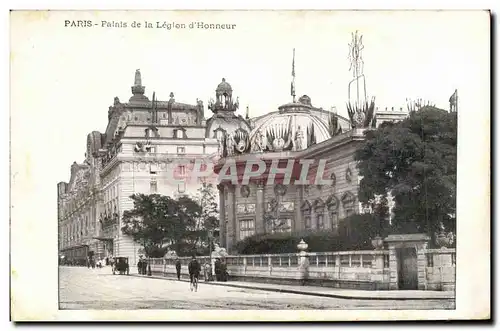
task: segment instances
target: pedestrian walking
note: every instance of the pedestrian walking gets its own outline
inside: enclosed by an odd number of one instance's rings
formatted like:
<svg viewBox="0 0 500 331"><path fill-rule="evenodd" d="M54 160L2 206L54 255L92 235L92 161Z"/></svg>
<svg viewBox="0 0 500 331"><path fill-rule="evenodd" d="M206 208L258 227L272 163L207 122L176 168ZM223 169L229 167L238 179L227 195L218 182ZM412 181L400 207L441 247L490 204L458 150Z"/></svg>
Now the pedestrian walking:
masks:
<svg viewBox="0 0 500 331"><path fill-rule="evenodd" d="M181 262L179 258L176 259L176 265L175 263L177 275L178 280L180 280L181 268Z"/></svg>

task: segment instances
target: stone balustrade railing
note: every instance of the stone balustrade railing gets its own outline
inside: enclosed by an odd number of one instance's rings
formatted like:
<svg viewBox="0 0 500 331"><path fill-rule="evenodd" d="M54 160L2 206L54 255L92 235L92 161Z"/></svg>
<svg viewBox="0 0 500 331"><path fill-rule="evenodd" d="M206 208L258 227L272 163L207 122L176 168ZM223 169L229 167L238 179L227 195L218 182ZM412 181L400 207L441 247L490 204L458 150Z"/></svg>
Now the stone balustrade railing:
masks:
<svg viewBox="0 0 500 331"><path fill-rule="evenodd" d="M454 248L427 249L429 237L424 234L393 234L384 239L384 245L375 245L386 249L359 251L325 252L306 252L308 245L302 240L297 246L300 253L247 255L227 256L221 259L226 265L230 280L320 285L324 286L373 290L395 290L399 289L418 290L432 290L453 291L455 287L455 269L456 253ZM152 274L167 276L172 276L176 274L176 257L167 257L156 259L149 259ZM188 267L191 257L181 257L181 271L182 277L188 277ZM204 267L214 263L207 255L197 258Z"/></svg>
<svg viewBox="0 0 500 331"><path fill-rule="evenodd" d="M388 251L380 250L372 251L330 252L307 253L307 264L305 266L300 253L280 254L249 255L228 256L222 259L226 264L228 273L231 280L259 281L298 284L315 284L335 287L373 289L388 289L389 276L388 263ZM175 258L158 258L156 259L148 259L151 266L152 275L172 276L176 275ZM187 277L188 272L187 267L191 257L180 257L182 277ZM196 257L202 265L208 264L210 259L208 256Z"/></svg>

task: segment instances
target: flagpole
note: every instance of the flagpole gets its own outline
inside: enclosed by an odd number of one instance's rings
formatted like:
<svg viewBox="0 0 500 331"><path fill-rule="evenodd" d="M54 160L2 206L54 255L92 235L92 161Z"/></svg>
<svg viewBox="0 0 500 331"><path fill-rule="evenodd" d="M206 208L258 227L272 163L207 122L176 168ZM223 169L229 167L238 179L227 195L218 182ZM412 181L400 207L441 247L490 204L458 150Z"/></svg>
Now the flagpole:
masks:
<svg viewBox="0 0 500 331"><path fill-rule="evenodd" d="M293 91L292 89L293 102L295 102L295 47L293 50L292 71L292 77Z"/></svg>

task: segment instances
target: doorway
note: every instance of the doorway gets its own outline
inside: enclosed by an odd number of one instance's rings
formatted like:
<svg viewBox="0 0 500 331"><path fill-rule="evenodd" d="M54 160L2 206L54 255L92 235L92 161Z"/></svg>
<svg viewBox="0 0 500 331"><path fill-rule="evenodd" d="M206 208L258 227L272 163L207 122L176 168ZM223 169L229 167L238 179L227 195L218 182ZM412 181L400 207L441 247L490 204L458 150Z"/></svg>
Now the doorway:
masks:
<svg viewBox="0 0 500 331"><path fill-rule="evenodd" d="M406 248L401 248L397 250L398 270L398 289L403 290L418 290L418 269L416 249L411 247Z"/></svg>

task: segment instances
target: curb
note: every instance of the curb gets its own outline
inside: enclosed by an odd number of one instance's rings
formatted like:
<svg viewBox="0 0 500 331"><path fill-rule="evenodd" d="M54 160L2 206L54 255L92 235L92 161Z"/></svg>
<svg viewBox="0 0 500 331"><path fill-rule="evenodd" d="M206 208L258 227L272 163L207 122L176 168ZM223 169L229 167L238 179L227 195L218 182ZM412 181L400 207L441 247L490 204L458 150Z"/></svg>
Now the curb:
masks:
<svg viewBox="0 0 500 331"><path fill-rule="evenodd" d="M229 287L249 289L273 292L306 295L322 297L345 299L368 300L455 300L455 297L441 297L437 298L427 297L417 297L413 298L403 297L368 297L348 295L334 294L326 293L312 292L304 290L298 290L286 289L252 286L238 285L225 282L225 283L210 282L206 285L224 286ZM146 276L134 274L130 274L130 276L141 278L176 281L189 282L189 280L182 279L178 280L174 278L170 278L157 276Z"/></svg>

